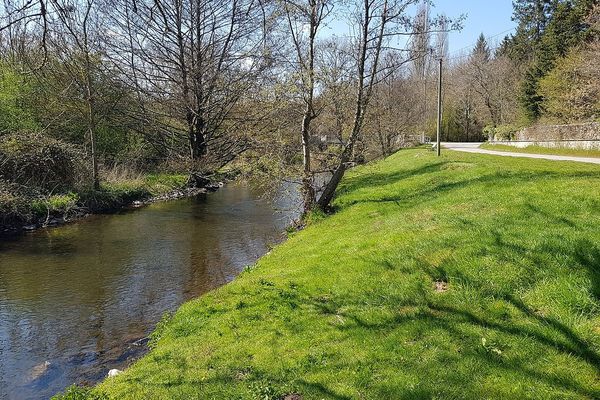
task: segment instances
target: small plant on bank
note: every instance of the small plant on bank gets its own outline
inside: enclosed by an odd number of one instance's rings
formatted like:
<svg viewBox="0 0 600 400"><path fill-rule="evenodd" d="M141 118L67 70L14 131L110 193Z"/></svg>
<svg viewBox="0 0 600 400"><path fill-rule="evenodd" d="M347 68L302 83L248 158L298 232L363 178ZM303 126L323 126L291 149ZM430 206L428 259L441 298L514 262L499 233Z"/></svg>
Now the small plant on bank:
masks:
<svg viewBox="0 0 600 400"><path fill-rule="evenodd" d="M35 199L31 202L31 211L37 216L61 214L67 214L76 208L80 199L78 194L71 192L70 193L59 195L52 195L52 196Z"/></svg>
<svg viewBox="0 0 600 400"><path fill-rule="evenodd" d="M82 387L83 386L71 385L64 393L56 395L52 398L55 400L108 400L108 396L104 394L100 393L96 393L92 388Z"/></svg>

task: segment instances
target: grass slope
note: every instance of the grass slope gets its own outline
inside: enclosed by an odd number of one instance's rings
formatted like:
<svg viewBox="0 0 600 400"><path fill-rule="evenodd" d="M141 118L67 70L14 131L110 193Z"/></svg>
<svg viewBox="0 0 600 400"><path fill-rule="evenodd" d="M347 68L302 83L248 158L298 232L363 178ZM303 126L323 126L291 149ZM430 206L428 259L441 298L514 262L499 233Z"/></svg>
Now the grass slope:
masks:
<svg viewBox="0 0 600 400"><path fill-rule="evenodd" d="M446 151L441 159L423 150L407 150L383 161L353 170L345 180L337 198L335 215L317 220L270 253L231 284L182 306L173 318L160 324L154 336L154 350L122 375L108 379L92 392L116 399L275 399L294 392L307 399L600 399L600 167L592 165L487 156Z"/></svg>
<svg viewBox="0 0 600 400"><path fill-rule="evenodd" d="M600 150L587 150L581 149L559 148L551 148L540 146L531 145L524 148L520 148L508 145L484 143L480 147L484 149L490 150L514 152L521 153L538 154L559 155L564 156L587 157L600 158Z"/></svg>

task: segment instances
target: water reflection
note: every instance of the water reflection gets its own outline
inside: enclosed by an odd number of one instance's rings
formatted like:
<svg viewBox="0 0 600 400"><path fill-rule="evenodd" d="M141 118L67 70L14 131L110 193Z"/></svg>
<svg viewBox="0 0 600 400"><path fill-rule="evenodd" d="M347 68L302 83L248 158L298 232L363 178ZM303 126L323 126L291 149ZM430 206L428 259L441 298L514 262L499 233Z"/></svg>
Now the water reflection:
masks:
<svg viewBox="0 0 600 400"><path fill-rule="evenodd" d="M230 281L247 265L252 263L268 250L268 246L279 239L283 230L296 215L289 202L278 198L278 206L288 210L279 214L251 188L232 184L215 193L178 201L156 204L141 210L114 216L99 216L80 223L27 235L17 240L0 242L0 399L31 399L46 398L74 382L95 382L105 376L108 369L124 367L145 348L144 338L164 313L175 309L183 302Z"/></svg>

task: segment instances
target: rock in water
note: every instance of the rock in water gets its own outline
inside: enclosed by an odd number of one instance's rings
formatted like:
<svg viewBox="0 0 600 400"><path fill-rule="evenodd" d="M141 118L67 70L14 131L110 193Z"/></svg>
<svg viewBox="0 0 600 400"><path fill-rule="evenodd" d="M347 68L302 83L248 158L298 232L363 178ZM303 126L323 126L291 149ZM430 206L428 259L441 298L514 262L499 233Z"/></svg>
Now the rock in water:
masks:
<svg viewBox="0 0 600 400"><path fill-rule="evenodd" d="M35 366L31 369L29 377L31 381L33 381L37 379L46 373L48 369L51 364L48 360L44 362L39 364Z"/></svg>
<svg viewBox="0 0 600 400"><path fill-rule="evenodd" d="M109 369L108 376L109 378L112 377L116 376L124 372L118 369L111 369L110 371Z"/></svg>

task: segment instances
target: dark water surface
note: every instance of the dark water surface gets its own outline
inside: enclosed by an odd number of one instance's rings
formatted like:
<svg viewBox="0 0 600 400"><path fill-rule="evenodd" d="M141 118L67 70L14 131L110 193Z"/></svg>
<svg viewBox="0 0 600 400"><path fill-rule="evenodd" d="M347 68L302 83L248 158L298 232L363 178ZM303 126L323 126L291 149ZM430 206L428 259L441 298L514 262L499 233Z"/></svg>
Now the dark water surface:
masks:
<svg viewBox="0 0 600 400"><path fill-rule="evenodd" d="M216 193L200 195L194 198L155 204L142 209L109 216L95 216L79 223L34 233L9 241L0 239L0 399L46 399L73 383L93 383L105 377L109 369L125 367L147 349L144 339L166 311L173 311L182 303L230 281L247 265L251 264L268 250L268 246L278 241L284 229L296 215L291 206L292 200L283 195L274 207L254 190L242 185L228 185ZM275 213L275 208L287 210Z"/></svg>

